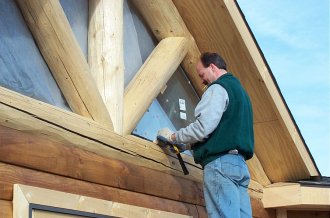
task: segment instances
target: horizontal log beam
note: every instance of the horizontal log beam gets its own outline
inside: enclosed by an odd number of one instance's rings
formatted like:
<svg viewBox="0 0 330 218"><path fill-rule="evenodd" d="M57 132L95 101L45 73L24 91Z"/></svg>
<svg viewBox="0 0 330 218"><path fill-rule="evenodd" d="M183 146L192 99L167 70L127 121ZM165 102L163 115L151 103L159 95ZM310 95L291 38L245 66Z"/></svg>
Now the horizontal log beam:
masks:
<svg viewBox="0 0 330 218"><path fill-rule="evenodd" d="M70 144L103 156L132 163L136 165L143 166L171 174L198 181L202 181L202 170L195 164L191 164L193 161L191 156L183 155L184 160L189 159L187 166L190 173L188 176L184 176L180 165L175 155L166 155L156 144L143 140L137 140L133 137L125 137L117 134L100 124L75 114L25 96L7 89L0 87L0 125L6 126L20 131L33 133L37 135L46 136L52 140Z"/></svg>
<svg viewBox="0 0 330 218"><path fill-rule="evenodd" d="M54 142L44 137L36 136L30 133L24 133L20 131L0 126L0 162L3 162L47 172L81 180L146 194L157 196L164 198L200 205L204 205L202 187L201 183L195 182L184 178L171 175L158 171L117 160L115 160L86 151L70 145L58 142Z"/></svg>
<svg viewBox="0 0 330 218"><path fill-rule="evenodd" d="M276 183L264 188L264 194L262 200L262 202L265 208L276 208L297 209L299 210L304 209L308 209L319 210L328 209L329 211L330 205L330 189L327 187L312 187L300 185L299 183Z"/></svg>
<svg viewBox="0 0 330 218"><path fill-rule="evenodd" d="M114 201L127 204L154 209L177 213L181 214L190 215L194 217L198 217L198 213L195 205L162 198L141 193L132 192L98 184L87 182L65 177L20 167L6 164L0 162L0 168L1 182L8 184L10 184L6 190L0 189L0 199L9 201L13 200L13 184L22 184L55 190L75 194L87 196L105 200ZM9 196L6 198L2 197L4 196ZM200 209L203 207L197 207Z"/></svg>
<svg viewBox="0 0 330 218"><path fill-rule="evenodd" d="M13 209L11 208L13 208L12 203L11 201L4 200L0 200L0 217L3 218L13 218L13 212L12 214Z"/></svg>
<svg viewBox="0 0 330 218"><path fill-rule="evenodd" d="M89 71L89 67L81 50L59 1L57 0L16 0L17 3L23 15L28 26L31 31L38 46L54 77L62 92L71 108L74 112L86 117L90 117L96 121L113 128L110 116L94 81L92 76Z"/></svg>
<svg viewBox="0 0 330 218"><path fill-rule="evenodd" d="M46 136L49 140L62 144L69 145L85 150L89 151L98 155L116 160L121 160L127 163L152 169L163 172L167 174L178 176L193 181L202 182L202 171L199 165L195 164L191 156L181 154L190 173L188 176L183 175L181 167L175 155L163 151L155 144L133 136L129 136L123 137L105 128L101 125L90 120L47 104L0 87L0 126L4 126L18 130L23 133L27 132L30 134L34 134L35 138L42 138ZM259 198L262 193L259 182L251 182L249 188L251 197ZM5 190L7 184L2 184Z"/></svg>
<svg viewBox="0 0 330 218"><path fill-rule="evenodd" d="M96 82L98 88L109 112L114 126L114 131L119 134L122 134L123 124L124 72L124 58L123 54L124 48L123 41L123 0L89 0L89 17L88 40L88 61L91 72Z"/></svg>
<svg viewBox="0 0 330 218"><path fill-rule="evenodd" d="M196 68L195 66L200 56L200 52L197 46L193 37L190 33L175 6L171 0L133 0L131 1L141 14L148 24L155 37L160 41L165 38L170 37L185 37L188 41L188 50L187 54L181 63L188 77L199 96L202 96L204 86L201 81L196 72Z"/></svg>
<svg viewBox="0 0 330 218"><path fill-rule="evenodd" d="M22 95L7 89L0 87L0 125L9 127L24 132L32 133L37 137L42 137L46 136L51 140L60 143L73 145L76 147L116 160L121 160L138 166L142 166L169 174L186 178L193 181L202 182L202 172L200 167L194 163L192 157L184 154L182 156L190 173L188 176L184 176L177 159L172 153L166 153L153 143L147 141L133 136L128 136L124 137L110 131L99 124L75 114L68 112L50 105ZM255 195L260 197L260 191L258 179L255 184L258 184L256 187L251 181L250 188L251 196Z"/></svg>
<svg viewBox="0 0 330 218"><path fill-rule="evenodd" d="M126 88L124 95L124 103L125 107L124 114L124 125L123 134L130 134L136 126L152 102L157 96L180 64L187 52L187 40L182 37L168 37L170 38L163 39L156 47Z"/></svg>

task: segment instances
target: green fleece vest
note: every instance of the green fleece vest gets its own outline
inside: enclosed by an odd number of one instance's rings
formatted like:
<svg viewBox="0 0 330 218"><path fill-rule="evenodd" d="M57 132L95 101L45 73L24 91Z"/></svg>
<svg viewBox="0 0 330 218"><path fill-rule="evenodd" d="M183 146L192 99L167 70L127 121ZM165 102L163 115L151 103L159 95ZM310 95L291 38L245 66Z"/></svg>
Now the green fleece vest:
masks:
<svg viewBox="0 0 330 218"><path fill-rule="evenodd" d="M252 158L254 150L253 114L250 99L246 92L243 88L239 80L229 73L226 73L208 86L219 84L227 91L229 99L228 107L222 116L220 122L216 128L205 141L196 143L193 147L194 153L193 152L195 162L201 164L203 167L210 162L216 159L220 156L228 152L229 150L236 149L244 156L246 160Z"/></svg>

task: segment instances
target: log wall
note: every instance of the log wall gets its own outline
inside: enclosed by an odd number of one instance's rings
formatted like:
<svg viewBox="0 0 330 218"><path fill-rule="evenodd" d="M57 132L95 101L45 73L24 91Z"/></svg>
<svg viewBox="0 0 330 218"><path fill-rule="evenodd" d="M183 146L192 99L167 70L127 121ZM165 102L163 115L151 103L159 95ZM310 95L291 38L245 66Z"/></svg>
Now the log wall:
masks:
<svg viewBox="0 0 330 218"><path fill-rule="evenodd" d="M46 137L38 136L32 133L28 133L2 126L0 126L0 213L1 217L12 217L13 184L23 184L92 197L122 203L176 213L188 215L195 217L207 217L205 209L201 183L196 181L178 176L172 175L159 171L113 159L67 144L50 140ZM261 199L251 198L253 209L254 217L267 217L262 215L269 213L261 206Z"/></svg>
<svg viewBox="0 0 330 218"><path fill-rule="evenodd" d="M58 1L28 1L16 0L39 47L61 88L74 111L86 118L61 110L38 101L24 97L0 87L0 217L12 217L13 185L18 183L87 196L197 217L206 217L201 180L202 169L192 163L191 158L184 158L191 173L188 177L183 176L175 156L167 155L153 143L142 141L131 136L122 136L113 132L111 119L91 77L89 66L84 59ZM246 39L247 31L241 28L241 19L231 1L206 1L202 3L198 0L189 5L186 1L159 1L163 10L159 12L153 8L153 1L145 1L148 11L144 16L158 40L171 36L183 37L190 42L190 47L180 52L176 65L183 59L183 67L187 70L190 80L198 87L192 73L194 63L200 52L214 50L223 54L234 72L237 73L250 94L255 109L256 149L257 156L250 162L249 167L253 169L251 174L258 182L251 181L253 188L249 188L253 210L253 217L267 217L272 218L278 216L273 208L265 210L261 202L262 186L277 181L305 178L318 173L300 139L296 142L296 129L290 118L286 108L263 61L255 58L260 53L253 53L250 47L255 45ZM303 216L320 217L327 216L326 212L315 213L309 212ZM288 217L299 217L302 212L289 212ZM282 160L274 162L272 158L275 152ZM64 67L58 68L58 64L52 59L60 59ZM61 79L69 77L73 80L69 82ZM283 162L289 163L284 166L276 164ZM150 15L154 15L163 19L155 19ZM170 27L160 25L170 23ZM211 13L198 13L204 10ZM48 54L48 47L53 51ZM196 89L201 94L201 87ZM187 49L189 54L184 57ZM126 123L133 121L129 118ZM73 52L77 55L69 56ZM60 51L56 53L58 46ZM160 34L163 30L167 32Z"/></svg>

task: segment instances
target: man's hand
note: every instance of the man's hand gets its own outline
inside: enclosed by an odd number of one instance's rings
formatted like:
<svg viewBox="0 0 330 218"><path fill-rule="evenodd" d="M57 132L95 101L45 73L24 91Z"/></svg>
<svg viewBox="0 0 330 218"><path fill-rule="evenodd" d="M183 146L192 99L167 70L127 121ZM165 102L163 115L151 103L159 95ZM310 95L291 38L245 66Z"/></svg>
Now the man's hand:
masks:
<svg viewBox="0 0 330 218"><path fill-rule="evenodd" d="M157 133L157 137L159 136L166 139L168 142L173 142L174 140L172 139L172 135L173 133L170 129L166 128L162 128L164 129L160 129Z"/></svg>
<svg viewBox="0 0 330 218"><path fill-rule="evenodd" d="M164 129L160 129L157 133L157 140L154 142L164 147L164 142L166 146L172 153L180 153L186 150L190 150L191 148L190 144L180 144L176 143L175 135L171 130L167 128L162 128ZM161 143L157 143L160 141L161 141Z"/></svg>

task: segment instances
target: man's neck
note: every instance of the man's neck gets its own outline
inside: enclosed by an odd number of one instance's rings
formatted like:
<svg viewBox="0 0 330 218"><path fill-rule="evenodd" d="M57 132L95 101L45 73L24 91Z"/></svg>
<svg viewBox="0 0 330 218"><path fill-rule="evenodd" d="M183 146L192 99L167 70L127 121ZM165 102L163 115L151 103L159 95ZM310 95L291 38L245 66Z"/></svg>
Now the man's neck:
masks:
<svg viewBox="0 0 330 218"><path fill-rule="evenodd" d="M228 73L227 72L227 71L223 69L219 69L217 75L217 76L215 80L219 79L220 77Z"/></svg>

